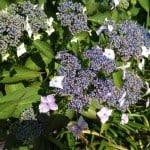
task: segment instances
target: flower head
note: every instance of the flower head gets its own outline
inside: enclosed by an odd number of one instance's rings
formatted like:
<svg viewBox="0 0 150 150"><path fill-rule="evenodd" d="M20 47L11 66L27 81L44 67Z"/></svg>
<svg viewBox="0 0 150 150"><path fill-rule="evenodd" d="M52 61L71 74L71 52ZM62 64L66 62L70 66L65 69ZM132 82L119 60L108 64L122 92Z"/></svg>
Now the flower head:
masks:
<svg viewBox="0 0 150 150"><path fill-rule="evenodd" d="M39 106L39 110L41 113L45 113L50 111L51 110L57 110L58 109L58 105L55 103L55 99L53 95L48 95L46 96L42 96L41 98L41 102Z"/></svg>
<svg viewBox="0 0 150 150"><path fill-rule="evenodd" d="M50 82L49 81L49 86L52 87L60 88L63 89L63 83L62 82L64 78L64 76L54 76Z"/></svg>
<svg viewBox="0 0 150 150"><path fill-rule="evenodd" d="M103 124L109 119L109 116L111 116L112 110L106 107L104 107L98 112L97 113L97 114Z"/></svg>
<svg viewBox="0 0 150 150"><path fill-rule="evenodd" d="M121 119L121 120L120 124L124 125L128 123L129 119L127 114L122 114Z"/></svg>
<svg viewBox="0 0 150 150"><path fill-rule="evenodd" d="M88 125L85 121L81 115L77 122L71 125L70 125L67 127L69 131L70 130L72 132L75 137L77 137L81 134L84 129L88 129Z"/></svg>

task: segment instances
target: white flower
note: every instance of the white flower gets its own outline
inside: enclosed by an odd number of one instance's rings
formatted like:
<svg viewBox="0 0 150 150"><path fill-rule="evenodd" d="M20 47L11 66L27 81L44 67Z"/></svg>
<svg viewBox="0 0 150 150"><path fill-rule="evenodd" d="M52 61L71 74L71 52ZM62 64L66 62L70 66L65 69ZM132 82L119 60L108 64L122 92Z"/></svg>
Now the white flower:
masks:
<svg viewBox="0 0 150 150"><path fill-rule="evenodd" d="M49 81L49 86L52 87L60 88L63 89L63 83L62 82L64 78L64 76L54 76L50 82Z"/></svg>
<svg viewBox="0 0 150 150"><path fill-rule="evenodd" d="M123 106L125 100L126 92L124 92L122 96L118 101L120 103L120 107Z"/></svg>
<svg viewBox="0 0 150 150"><path fill-rule="evenodd" d="M145 95L150 94L150 88L148 82L144 82L146 83L147 90L146 93L147 94Z"/></svg>
<svg viewBox="0 0 150 150"><path fill-rule="evenodd" d="M108 24L108 28L109 32L112 32L113 28L113 26Z"/></svg>
<svg viewBox="0 0 150 150"><path fill-rule="evenodd" d="M145 64L145 60L146 59L142 58L142 62L138 64L139 69L142 70Z"/></svg>
<svg viewBox="0 0 150 150"><path fill-rule="evenodd" d="M97 114L103 124L109 119L109 116L111 116L112 110L106 107L104 107L98 112L97 113Z"/></svg>
<svg viewBox="0 0 150 150"><path fill-rule="evenodd" d="M114 60L115 59L115 55L114 50L110 49L105 49L105 53L104 51L103 55L110 59Z"/></svg>
<svg viewBox="0 0 150 150"><path fill-rule="evenodd" d="M42 34L36 33L33 34L33 39L35 40L40 39L41 35Z"/></svg>
<svg viewBox="0 0 150 150"><path fill-rule="evenodd" d="M147 59L150 53L150 47L148 50L145 46L141 46L142 50L142 56L145 56Z"/></svg>
<svg viewBox="0 0 150 150"><path fill-rule="evenodd" d="M80 38L74 37L71 39L71 42L73 42L77 43L79 39Z"/></svg>
<svg viewBox="0 0 150 150"><path fill-rule="evenodd" d="M26 52L26 49L24 43L20 44L17 48L17 56L19 57Z"/></svg>
<svg viewBox="0 0 150 150"><path fill-rule="evenodd" d="M53 33L55 31L52 25L52 23L54 19L51 17L50 18L46 20L46 22L48 26L48 28L46 30L47 34L50 35L52 34L50 33Z"/></svg>
<svg viewBox="0 0 150 150"><path fill-rule="evenodd" d="M105 26L100 26L98 30L96 32L97 35L99 36L103 30L107 29L107 27Z"/></svg>
<svg viewBox="0 0 150 150"><path fill-rule="evenodd" d="M148 108L150 104L150 99L148 97L146 104L146 108Z"/></svg>
<svg viewBox="0 0 150 150"><path fill-rule="evenodd" d="M31 38L31 37L33 33L33 32L30 25L28 21L28 15L26 18L26 22L25 29L28 33L29 37Z"/></svg>
<svg viewBox="0 0 150 150"><path fill-rule="evenodd" d="M118 6L121 0L114 0L115 7Z"/></svg>
<svg viewBox="0 0 150 150"><path fill-rule="evenodd" d="M127 114L122 114L121 119L121 120L120 124L124 125L128 123L129 119Z"/></svg>

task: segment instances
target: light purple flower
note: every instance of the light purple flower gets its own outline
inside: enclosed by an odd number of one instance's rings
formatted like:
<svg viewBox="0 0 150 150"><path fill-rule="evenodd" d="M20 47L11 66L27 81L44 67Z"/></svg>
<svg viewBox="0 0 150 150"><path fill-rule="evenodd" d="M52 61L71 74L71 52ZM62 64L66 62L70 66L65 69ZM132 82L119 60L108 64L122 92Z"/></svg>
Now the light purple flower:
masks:
<svg viewBox="0 0 150 150"><path fill-rule="evenodd" d="M58 105L55 103L55 99L53 95L49 95L45 96L42 96L41 98L41 102L39 106L39 111L42 113L46 113L50 111L51 110L57 110L58 109Z"/></svg>
<svg viewBox="0 0 150 150"><path fill-rule="evenodd" d="M121 120L120 124L124 125L128 123L129 119L127 114L122 114L121 119Z"/></svg>
<svg viewBox="0 0 150 150"><path fill-rule="evenodd" d="M98 112L97 113L97 114L103 124L109 119L109 116L111 116L112 110L106 107L104 107Z"/></svg>
<svg viewBox="0 0 150 150"><path fill-rule="evenodd" d="M72 132L75 137L77 137L81 134L84 129L88 129L88 125L85 121L81 115L77 122L71 125L70 125L67 127L69 131L70 130Z"/></svg>

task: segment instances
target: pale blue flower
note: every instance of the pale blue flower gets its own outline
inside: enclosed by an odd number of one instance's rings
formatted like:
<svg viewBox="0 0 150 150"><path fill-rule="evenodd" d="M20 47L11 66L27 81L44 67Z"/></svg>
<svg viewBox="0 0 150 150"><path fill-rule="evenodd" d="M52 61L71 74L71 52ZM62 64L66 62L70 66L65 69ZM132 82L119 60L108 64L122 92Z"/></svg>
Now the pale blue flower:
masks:
<svg viewBox="0 0 150 150"><path fill-rule="evenodd" d="M45 96L42 96L41 98L41 102L39 106L39 111L42 113L46 113L50 111L51 110L57 110L58 109L58 105L55 103L55 99L53 95L49 95Z"/></svg>

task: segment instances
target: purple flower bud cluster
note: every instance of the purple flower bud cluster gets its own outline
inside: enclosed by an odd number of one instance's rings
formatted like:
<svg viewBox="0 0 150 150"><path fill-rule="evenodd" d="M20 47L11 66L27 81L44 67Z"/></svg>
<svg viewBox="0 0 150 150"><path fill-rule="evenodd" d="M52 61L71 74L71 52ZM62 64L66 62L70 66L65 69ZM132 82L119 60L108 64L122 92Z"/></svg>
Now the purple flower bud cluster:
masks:
<svg viewBox="0 0 150 150"><path fill-rule="evenodd" d="M112 25L113 29L114 30L106 32L109 38L110 43L109 47L110 46L115 50L116 54L117 54L124 60L128 60L132 57L137 58L135 59L141 58L142 50L141 46L145 46L146 48L150 48L150 44L149 39L150 41L150 35L145 29L145 28L139 25L134 24L133 22L128 20L129 21L126 21L122 24L115 24L115 23ZM109 25L109 22L108 23Z"/></svg>
<svg viewBox="0 0 150 150"><path fill-rule="evenodd" d="M67 2L60 3L58 7L59 14L58 15L58 20L62 21L61 22L62 27L63 26L67 26L68 27L70 32L73 34L80 33L78 32L84 31L88 31L87 20L87 16L83 11L83 7L81 3L74 3L71 1L65 1Z"/></svg>
<svg viewBox="0 0 150 150"><path fill-rule="evenodd" d="M37 5L32 4L30 1L27 1L23 2L19 2L15 4L10 5L10 7L8 9L9 12L14 15L18 14L19 15L23 17L24 17L25 20L27 16L29 20L28 21L31 26L31 28L33 32L38 32L40 29L44 29L48 27L46 26L45 22L47 18L47 16L43 10Z"/></svg>
<svg viewBox="0 0 150 150"><path fill-rule="evenodd" d="M124 88L126 92L126 96L129 103L129 105L137 103L138 100L142 100L141 91L142 88L144 88L144 84L142 80L137 76L133 73L127 72L125 74L124 84L123 88Z"/></svg>
<svg viewBox="0 0 150 150"><path fill-rule="evenodd" d="M64 76L63 83L63 89L57 88L54 89L56 93L58 93L62 95L69 95L72 99L70 103L68 104L69 108L74 109L78 111L81 111L83 107L89 106L91 99L98 99L107 104L108 106L117 108L117 109L122 111L126 111L126 108L132 104L138 103L137 102L137 101L142 99L141 94L141 88L143 88L143 84L142 80L133 73L127 72L125 74L123 80L123 86L121 87L116 87L112 79L110 78L100 78L98 74L101 71L105 73L112 73L116 68L115 61L106 57L103 53L103 49L97 46L95 47L94 47L90 50L86 50L83 52L83 56L89 59L90 64L88 67L84 68L82 67L80 62L78 58L75 56L65 51L58 52L58 53L55 58L60 60L60 66L58 70L58 75L60 76ZM104 58L102 62L100 58ZM93 66L95 63L95 69ZM106 64L106 67L103 65Z"/></svg>
<svg viewBox="0 0 150 150"><path fill-rule="evenodd" d="M8 46L17 46L17 45L20 41L21 35L22 37L22 31L23 33L25 24L24 19L24 18L19 15L11 15L7 13L0 13L0 50L4 50L7 49Z"/></svg>
<svg viewBox="0 0 150 150"><path fill-rule="evenodd" d="M116 66L115 61L110 59L103 55L103 51L102 48L101 48L97 46L95 47L94 47L90 50L83 51L85 52L82 54L90 60L90 68L95 71L99 71L101 70L105 72L105 73L109 73L113 72L116 68Z"/></svg>

